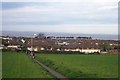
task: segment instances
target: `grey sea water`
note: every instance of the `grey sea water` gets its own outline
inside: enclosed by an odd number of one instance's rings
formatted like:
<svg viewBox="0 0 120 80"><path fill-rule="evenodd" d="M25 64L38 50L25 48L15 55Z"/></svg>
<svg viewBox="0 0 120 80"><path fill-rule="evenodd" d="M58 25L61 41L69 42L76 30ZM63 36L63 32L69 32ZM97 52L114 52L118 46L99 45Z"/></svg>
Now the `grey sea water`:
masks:
<svg viewBox="0 0 120 80"><path fill-rule="evenodd" d="M94 39L109 40L118 40L118 35L113 35L115 34L111 35L113 34L90 34L76 33L66 33L52 32L36 32L28 31L30 32L26 31L27 32L23 31L2 31L2 32L1 36L5 36L9 35L10 36L23 37L33 37L34 34L43 33L47 36L63 36L67 37L65 36L71 37L69 36L76 37L80 36L83 37L92 37Z"/></svg>

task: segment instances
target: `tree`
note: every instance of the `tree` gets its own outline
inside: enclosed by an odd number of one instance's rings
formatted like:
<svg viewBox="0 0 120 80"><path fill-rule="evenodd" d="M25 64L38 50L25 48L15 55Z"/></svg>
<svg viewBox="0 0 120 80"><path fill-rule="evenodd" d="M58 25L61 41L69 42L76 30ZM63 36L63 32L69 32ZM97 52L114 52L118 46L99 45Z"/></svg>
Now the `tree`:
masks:
<svg viewBox="0 0 120 80"><path fill-rule="evenodd" d="M2 39L2 43L4 46L8 46L9 44L7 39L5 40Z"/></svg>
<svg viewBox="0 0 120 80"><path fill-rule="evenodd" d="M107 43L102 44L100 46L102 51L109 51L113 48Z"/></svg>
<svg viewBox="0 0 120 80"><path fill-rule="evenodd" d="M45 34L44 33L40 33L34 38L46 38Z"/></svg>

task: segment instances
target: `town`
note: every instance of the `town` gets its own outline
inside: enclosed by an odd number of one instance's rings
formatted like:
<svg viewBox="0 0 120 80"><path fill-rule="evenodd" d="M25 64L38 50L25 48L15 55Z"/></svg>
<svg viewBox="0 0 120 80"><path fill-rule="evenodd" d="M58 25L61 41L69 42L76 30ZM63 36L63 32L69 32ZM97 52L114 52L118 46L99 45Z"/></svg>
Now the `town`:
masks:
<svg viewBox="0 0 120 80"><path fill-rule="evenodd" d="M0 76L1 80L11 79L12 80L26 80L24 79L31 80L95 80L119 80L120 77L119 72L119 64L120 42L119 38L120 38L118 30L119 24L120 22L118 14L120 14L120 2L117 0L43 0L45 1L39 0L2 0L1 3L1 7L0 12L1 16L0 45Z"/></svg>
<svg viewBox="0 0 120 80"><path fill-rule="evenodd" d="M28 51L43 52L45 51L50 52L52 51L53 53L57 51L57 53L59 52L63 53L65 52L69 53L73 53L75 52L88 54L90 53L107 54L118 54L118 52L119 48L120 48L118 44L120 43L116 40L106 40L92 39L92 37L80 37L82 36L74 37L70 36L65 37L57 36L58 37L52 36L45 36L45 34L41 33L33 37L22 37L6 36L0 36L0 39L2 43L1 42L0 49L3 50L20 51Z"/></svg>

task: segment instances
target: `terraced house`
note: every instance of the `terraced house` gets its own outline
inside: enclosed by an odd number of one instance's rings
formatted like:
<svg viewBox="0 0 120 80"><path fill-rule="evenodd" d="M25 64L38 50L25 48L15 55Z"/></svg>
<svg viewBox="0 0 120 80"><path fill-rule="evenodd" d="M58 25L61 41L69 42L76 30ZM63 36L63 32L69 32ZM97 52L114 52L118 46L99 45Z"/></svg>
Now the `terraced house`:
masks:
<svg viewBox="0 0 120 80"><path fill-rule="evenodd" d="M38 51L48 50L49 51L76 51L86 53L94 53L95 52L100 53L100 47L95 43L91 42L88 40L81 40L67 39L61 39L63 40L59 39L60 40L56 39L47 39L33 38L33 40L28 41L27 48L27 49L31 51L31 50Z"/></svg>
<svg viewBox="0 0 120 80"><path fill-rule="evenodd" d="M19 37L9 37L11 38L6 40L7 36L4 40L4 37L3 39L1 38L2 42L1 46L2 45L1 49L9 49L14 50L12 49L17 50L23 50L23 48L26 52L26 49L30 51L34 51L38 52L43 51L55 51L64 52L62 51L67 52L74 52L89 53L104 53L102 54L109 53L118 53L118 49L120 48L118 44L119 41L115 40L99 40L90 38L86 38L86 36L84 39L78 38L68 37L62 38L64 37L60 38L62 37L56 38L50 38L46 37L48 38L43 37L38 38L38 37L33 38Z"/></svg>

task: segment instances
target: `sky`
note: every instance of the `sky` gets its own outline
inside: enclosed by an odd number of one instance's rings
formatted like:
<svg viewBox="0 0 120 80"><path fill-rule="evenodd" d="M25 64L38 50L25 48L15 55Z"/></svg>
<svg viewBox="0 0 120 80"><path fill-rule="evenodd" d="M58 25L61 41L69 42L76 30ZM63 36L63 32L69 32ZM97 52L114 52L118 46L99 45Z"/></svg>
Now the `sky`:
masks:
<svg viewBox="0 0 120 80"><path fill-rule="evenodd" d="M94 34L118 34L118 0L49 0L39 1L39 2L35 0L34 1L30 0L27 0L23 2L17 2L14 0L8 2L8 0L4 0L6 1L2 1L2 7L0 10L0 14L2 14L2 31L26 31L53 32L58 32L75 33Z"/></svg>

